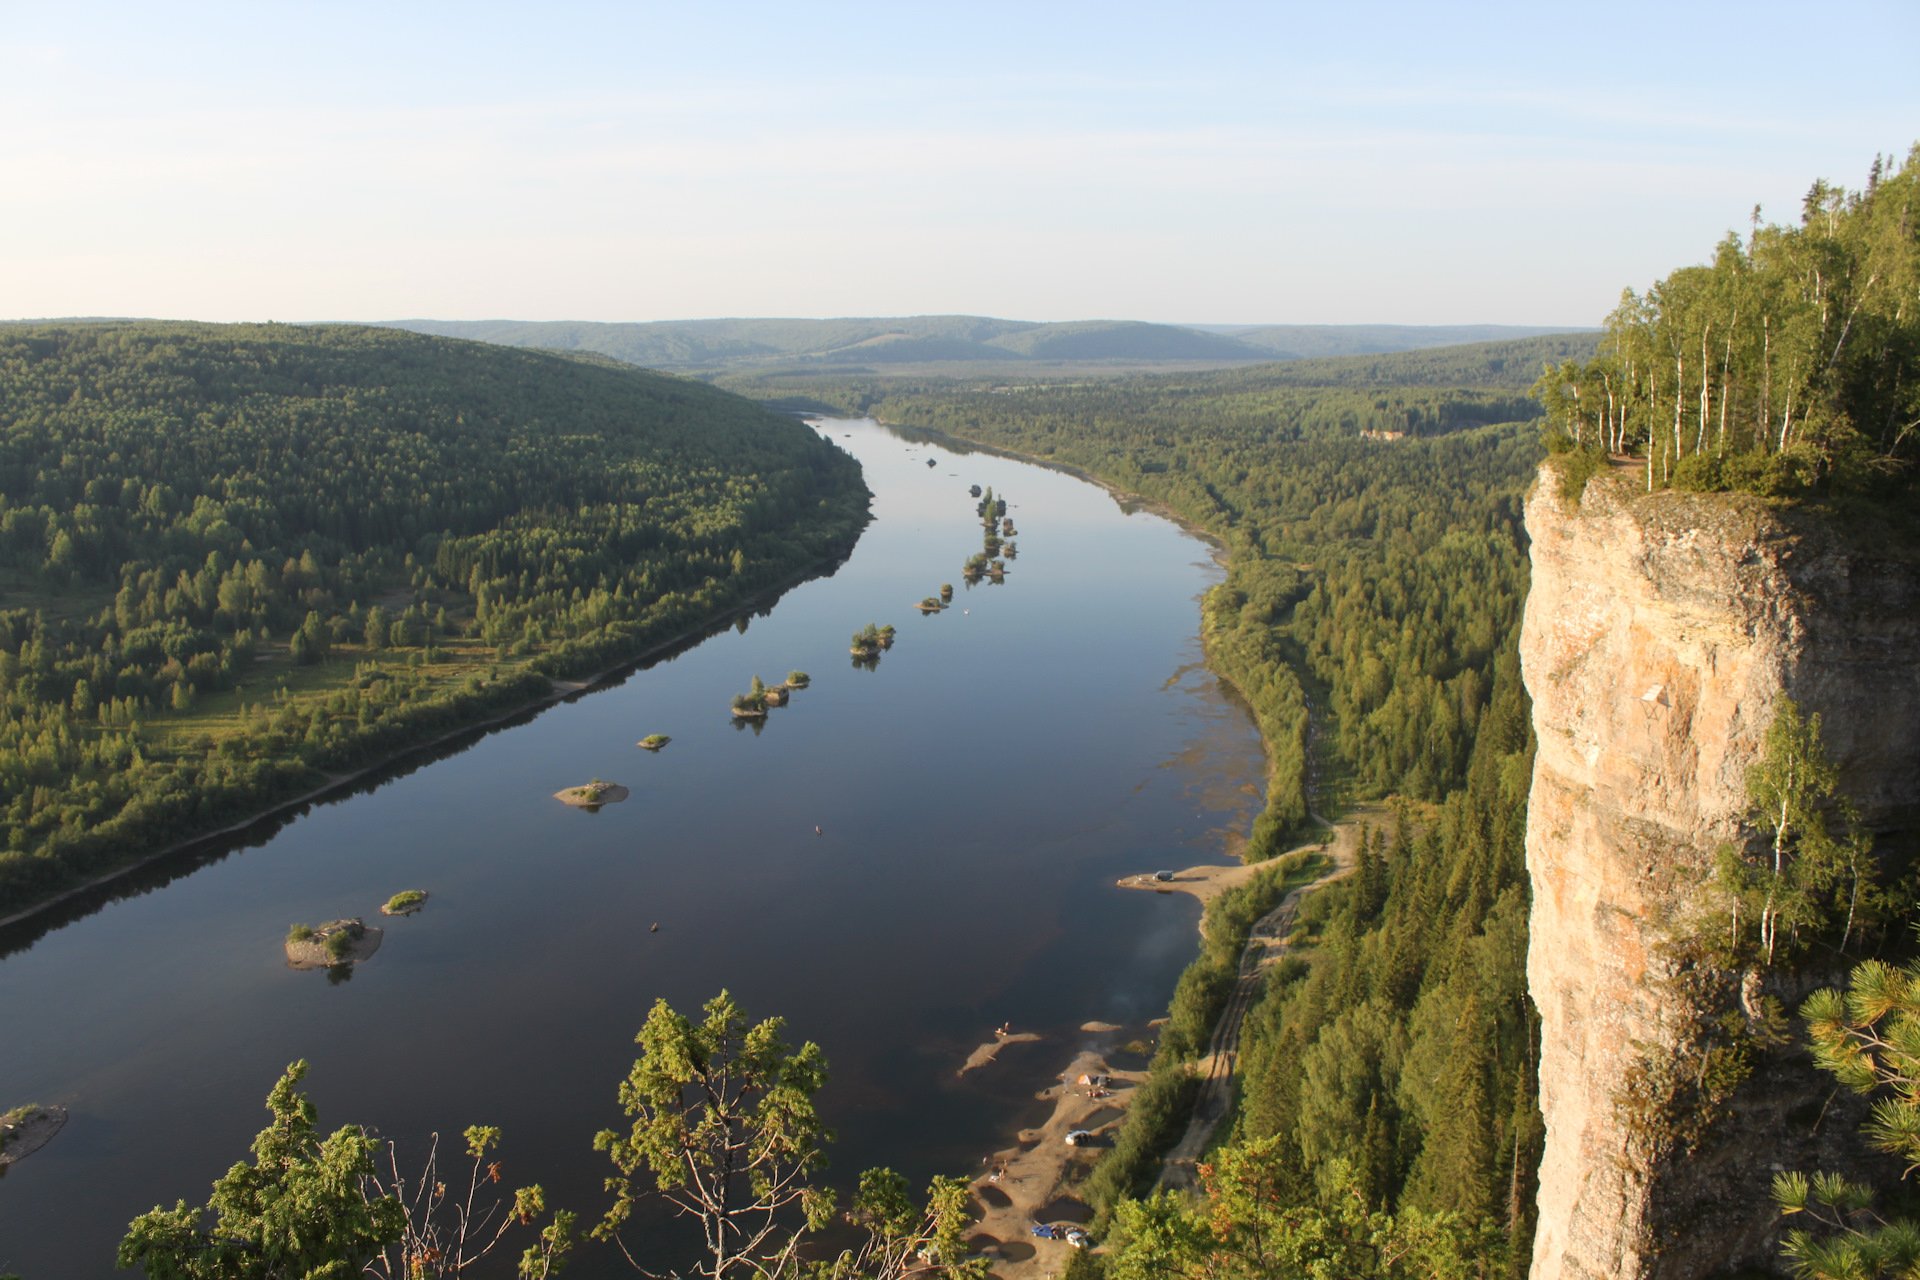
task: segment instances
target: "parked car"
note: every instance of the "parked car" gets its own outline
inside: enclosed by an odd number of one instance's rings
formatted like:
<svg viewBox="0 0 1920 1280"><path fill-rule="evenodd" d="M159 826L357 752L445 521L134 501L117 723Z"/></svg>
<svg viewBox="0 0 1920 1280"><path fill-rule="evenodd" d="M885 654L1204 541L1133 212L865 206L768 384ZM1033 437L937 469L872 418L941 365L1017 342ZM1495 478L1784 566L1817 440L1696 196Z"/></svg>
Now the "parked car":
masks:
<svg viewBox="0 0 1920 1280"><path fill-rule="evenodd" d="M1160 882L1172 882L1175 878L1175 873L1171 870L1159 870L1153 873L1153 880Z"/></svg>
<svg viewBox="0 0 1920 1280"><path fill-rule="evenodd" d="M1082 1129L1073 1129L1066 1134L1064 1140L1066 1145L1076 1147L1088 1144L1092 1141L1093 1135L1089 1131Z"/></svg>
<svg viewBox="0 0 1920 1280"><path fill-rule="evenodd" d="M1090 1236L1086 1231L1078 1227L1071 1227L1065 1231L1064 1238L1071 1246L1077 1249L1086 1249L1092 1242Z"/></svg>

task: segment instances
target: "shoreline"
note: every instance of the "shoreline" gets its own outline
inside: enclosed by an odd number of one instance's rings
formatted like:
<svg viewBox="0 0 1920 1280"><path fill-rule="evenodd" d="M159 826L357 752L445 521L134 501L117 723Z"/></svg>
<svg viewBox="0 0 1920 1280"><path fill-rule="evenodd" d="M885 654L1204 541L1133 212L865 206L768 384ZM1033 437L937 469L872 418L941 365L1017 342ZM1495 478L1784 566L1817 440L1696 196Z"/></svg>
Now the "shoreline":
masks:
<svg viewBox="0 0 1920 1280"><path fill-rule="evenodd" d="M246 816L216 828L179 839L71 887L29 907L0 918L0 931L25 923L92 890L102 888L142 868L238 834L263 821L278 817L352 786L369 776L418 754L429 752L464 734L485 731L520 716L537 713L639 667L666 650L715 629L740 613L807 581L821 566L835 558L825 555L703 621L653 643L607 667L580 679L564 680L548 677L549 691L510 708L463 724L345 773L325 774L325 781L294 796L272 802Z"/></svg>
<svg viewBox="0 0 1920 1280"><path fill-rule="evenodd" d="M870 413L866 417L883 428L920 434L943 444L953 442L971 450L1065 474L1101 489L1122 506L1142 510L1165 520L1206 545L1223 573L1231 570L1231 550L1223 539L1158 500L1123 488L1076 465L1030 455L936 429L889 421ZM1247 710L1261 745L1264 778L1270 792L1275 767L1274 752L1244 687L1214 664L1203 605L1198 636L1206 669L1229 689ZM1318 812L1310 799L1306 813L1311 823L1324 827L1336 825ZM803 415L803 421L826 421L825 415ZM1307 679L1296 669L1295 674L1305 688ZM1314 733L1314 721L1310 712L1308 720L1310 734ZM1198 598L1203 601L1212 588Z"/></svg>
<svg viewBox="0 0 1920 1280"><path fill-rule="evenodd" d="M1053 1102L1052 1109L1039 1123L1013 1131L1011 1144L991 1152L968 1185L977 1213L968 1228L969 1251L988 1257L1001 1280L1030 1280L1059 1273L1074 1247L1058 1239L1036 1239L1030 1235L1033 1225L1086 1225L1095 1216L1072 1175L1077 1167L1089 1172L1124 1124L1135 1093L1148 1078L1150 1059L1138 1056L1128 1038L1150 1038L1163 1017L1136 1028L1088 1021L1079 1030L1092 1035L1034 1099ZM1239 1019L1262 981L1266 965L1288 952L1283 935L1303 899L1352 871L1351 841L1370 811L1364 811L1334 827L1328 866L1313 880L1297 887L1257 922L1242 952L1237 996L1214 1026L1208 1054L1192 1063L1216 1098L1224 1099L1236 1069ZM1278 860L1257 863L1200 864L1175 873L1173 881L1156 881L1152 872L1135 873L1115 881L1115 889L1192 896L1203 905L1195 936L1205 939L1205 904ZM1226 1108L1218 1099L1204 1116L1200 1107L1176 1144L1158 1159L1158 1185L1168 1185L1169 1172L1177 1166L1190 1168L1194 1157L1181 1149L1203 1147ZM990 1064L1000 1044L990 1043L977 1050L962 1071ZM1085 1130L1089 1139L1069 1146L1067 1134ZM1309 841L1277 857L1321 848Z"/></svg>
<svg viewBox="0 0 1920 1280"><path fill-rule="evenodd" d="M927 436L938 442L951 442L963 445L969 450L1065 474L1101 489L1123 506L1145 511L1167 521L1208 546L1224 570L1231 551L1224 541L1209 530L1191 521L1159 500L1127 490L1074 464L1022 453L937 429L890 421L873 414L861 415L884 428ZM831 415L803 414L803 421L828 421ZM949 449L960 457L960 450Z"/></svg>

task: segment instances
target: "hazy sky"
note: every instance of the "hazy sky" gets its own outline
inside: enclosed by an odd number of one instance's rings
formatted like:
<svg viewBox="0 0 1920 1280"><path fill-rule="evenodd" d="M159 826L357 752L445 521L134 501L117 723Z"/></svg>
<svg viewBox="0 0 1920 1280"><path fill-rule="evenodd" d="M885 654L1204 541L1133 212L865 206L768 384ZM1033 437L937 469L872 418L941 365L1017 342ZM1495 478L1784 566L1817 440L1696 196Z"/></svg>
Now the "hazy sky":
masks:
<svg viewBox="0 0 1920 1280"><path fill-rule="evenodd" d="M57 4L0 0L0 316L147 315L218 320L417 317L636 320L710 316L976 313L1040 320L1102 317L1195 322L1598 323L1620 293L1705 256L1756 204L1787 221L1815 176L1859 186L1876 151L1904 157L1920 133L1920 2L1883 3L1319 4L1100 3L676 4Z"/></svg>

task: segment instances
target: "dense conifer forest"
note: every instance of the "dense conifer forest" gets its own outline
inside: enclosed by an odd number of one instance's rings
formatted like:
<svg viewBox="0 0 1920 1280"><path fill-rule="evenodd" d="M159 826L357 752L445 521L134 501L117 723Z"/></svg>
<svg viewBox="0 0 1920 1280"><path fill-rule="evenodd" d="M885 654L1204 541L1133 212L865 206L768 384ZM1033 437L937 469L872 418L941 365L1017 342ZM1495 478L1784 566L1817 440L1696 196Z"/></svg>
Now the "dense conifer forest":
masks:
<svg viewBox="0 0 1920 1280"><path fill-rule="evenodd" d="M850 546L865 517L866 492L852 459L793 422L719 390L590 358L571 358L368 328L141 323L0 326L0 846L0 917L138 854L248 814L410 745L549 695L554 679L594 673L696 626Z"/></svg>

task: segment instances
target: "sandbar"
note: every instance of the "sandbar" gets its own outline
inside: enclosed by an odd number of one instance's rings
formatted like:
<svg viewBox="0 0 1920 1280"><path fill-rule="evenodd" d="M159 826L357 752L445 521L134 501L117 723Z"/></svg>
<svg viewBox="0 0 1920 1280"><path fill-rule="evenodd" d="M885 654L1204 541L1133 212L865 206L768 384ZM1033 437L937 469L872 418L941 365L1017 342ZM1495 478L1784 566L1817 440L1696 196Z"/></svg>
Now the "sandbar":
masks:
<svg viewBox="0 0 1920 1280"><path fill-rule="evenodd" d="M24 1118L8 1123L0 1133L0 1171L36 1152L54 1137L66 1123L68 1114L64 1107L55 1105L46 1107L35 1107Z"/></svg>

